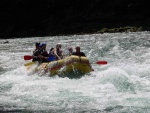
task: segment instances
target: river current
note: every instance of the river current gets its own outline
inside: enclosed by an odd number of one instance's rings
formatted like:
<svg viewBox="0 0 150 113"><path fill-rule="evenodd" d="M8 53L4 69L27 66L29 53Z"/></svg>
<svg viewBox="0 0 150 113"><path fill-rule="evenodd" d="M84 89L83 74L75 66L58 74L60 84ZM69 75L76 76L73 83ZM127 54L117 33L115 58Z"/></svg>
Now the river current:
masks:
<svg viewBox="0 0 150 113"><path fill-rule="evenodd" d="M63 36L32 37L28 38L0 39L0 112L5 112L30 113L34 112L35 113L39 112L46 113L150 113L150 32L133 32L129 33L114 33L94 34ZM24 64L32 60L26 61L23 59L24 55L32 55L32 52L34 49L35 42L47 42L47 50L54 46L58 43L62 44L63 53L67 53L68 46L75 48L76 45L80 45L81 49L87 56L94 70L93 72L86 74L80 78L71 79L67 77L62 78L57 75L53 77L43 76L38 76L38 74L28 75ZM100 60L105 60L109 63L105 65L99 65L95 63ZM8 41L8 43L4 42Z"/></svg>

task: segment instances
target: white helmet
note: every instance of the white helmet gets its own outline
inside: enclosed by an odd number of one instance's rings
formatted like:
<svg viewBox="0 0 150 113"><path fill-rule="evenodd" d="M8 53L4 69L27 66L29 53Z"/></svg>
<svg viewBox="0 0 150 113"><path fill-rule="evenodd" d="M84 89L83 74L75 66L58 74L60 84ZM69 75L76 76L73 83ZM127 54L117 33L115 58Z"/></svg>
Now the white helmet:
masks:
<svg viewBox="0 0 150 113"><path fill-rule="evenodd" d="M59 43L57 43L56 47L61 47L61 44Z"/></svg>

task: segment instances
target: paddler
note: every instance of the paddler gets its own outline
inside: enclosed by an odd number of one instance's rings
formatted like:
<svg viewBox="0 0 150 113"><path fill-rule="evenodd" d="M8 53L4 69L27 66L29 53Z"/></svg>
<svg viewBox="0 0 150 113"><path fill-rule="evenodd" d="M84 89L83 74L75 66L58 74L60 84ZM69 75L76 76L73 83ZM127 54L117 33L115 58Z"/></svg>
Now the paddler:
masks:
<svg viewBox="0 0 150 113"><path fill-rule="evenodd" d="M51 48L49 52L49 56L48 61L58 60L63 59L63 56L61 47L62 47L60 43L59 42L56 46L56 48Z"/></svg>
<svg viewBox="0 0 150 113"><path fill-rule="evenodd" d="M77 50L71 54L73 55L80 56L85 56L86 57L85 53L81 52L80 50L80 46L78 46L80 45L76 46L75 50Z"/></svg>
<svg viewBox="0 0 150 113"><path fill-rule="evenodd" d="M40 55L40 51L39 53L40 49L40 44L41 43L37 42L35 44L35 50L33 52L32 58L33 56L32 62L37 61L41 60L40 59L39 60L38 55Z"/></svg>
<svg viewBox="0 0 150 113"><path fill-rule="evenodd" d="M33 60L31 61L35 62L33 61L38 61L40 63L44 62L48 62L48 60L47 60L49 55L48 54L46 48L46 43L44 42L40 43L36 43L35 46L36 44L36 48L33 52L33 56L32 54Z"/></svg>
<svg viewBox="0 0 150 113"><path fill-rule="evenodd" d="M72 47L68 47L68 53L69 51L68 56L71 56L73 52L73 48Z"/></svg>

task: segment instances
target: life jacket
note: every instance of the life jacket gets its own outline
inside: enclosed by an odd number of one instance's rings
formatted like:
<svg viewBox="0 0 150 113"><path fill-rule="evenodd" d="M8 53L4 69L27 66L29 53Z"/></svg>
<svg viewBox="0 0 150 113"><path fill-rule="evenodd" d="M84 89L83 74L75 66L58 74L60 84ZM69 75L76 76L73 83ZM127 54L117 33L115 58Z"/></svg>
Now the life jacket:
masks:
<svg viewBox="0 0 150 113"><path fill-rule="evenodd" d="M45 50L43 50L41 54L42 56L47 57L49 56L47 51Z"/></svg>
<svg viewBox="0 0 150 113"><path fill-rule="evenodd" d="M41 48L37 51L38 55L36 56L41 55L45 57L48 57L48 54L46 50L42 48ZM48 62L46 59L38 58L38 60L40 63L44 62Z"/></svg>
<svg viewBox="0 0 150 113"><path fill-rule="evenodd" d="M56 58L53 51L51 51L55 48L51 48L49 52L49 56L48 61L52 61L56 60Z"/></svg>
<svg viewBox="0 0 150 113"><path fill-rule="evenodd" d="M39 61L40 60L37 56L42 53L40 51L39 49L35 49L33 52L33 56L32 54L33 58L32 61Z"/></svg>

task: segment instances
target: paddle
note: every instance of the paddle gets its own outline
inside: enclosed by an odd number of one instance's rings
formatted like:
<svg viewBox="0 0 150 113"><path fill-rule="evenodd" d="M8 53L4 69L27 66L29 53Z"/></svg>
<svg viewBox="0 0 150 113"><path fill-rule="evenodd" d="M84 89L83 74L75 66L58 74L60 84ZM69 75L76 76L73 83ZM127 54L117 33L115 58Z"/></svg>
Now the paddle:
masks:
<svg viewBox="0 0 150 113"><path fill-rule="evenodd" d="M107 61L97 61L96 64L103 65L107 64ZM25 55L24 58L24 60L31 60L33 57L29 55Z"/></svg>
<svg viewBox="0 0 150 113"><path fill-rule="evenodd" d="M24 58L24 60L31 60L33 57L29 55L25 55Z"/></svg>
<svg viewBox="0 0 150 113"><path fill-rule="evenodd" d="M25 64L23 65L25 66L29 66L35 64L37 62L29 62Z"/></svg>
<svg viewBox="0 0 150 113"><path fill-rule="evenodd" d="M107 61L97 61L96 64L103 65L107 64Z"/></svg>

